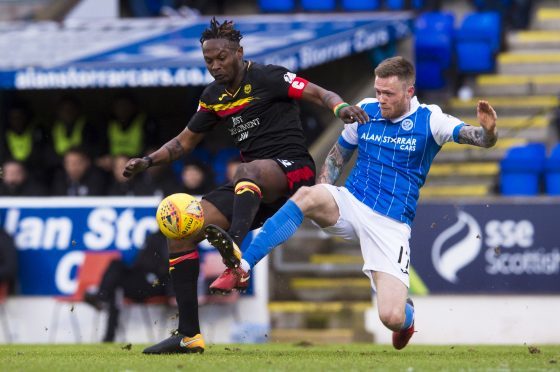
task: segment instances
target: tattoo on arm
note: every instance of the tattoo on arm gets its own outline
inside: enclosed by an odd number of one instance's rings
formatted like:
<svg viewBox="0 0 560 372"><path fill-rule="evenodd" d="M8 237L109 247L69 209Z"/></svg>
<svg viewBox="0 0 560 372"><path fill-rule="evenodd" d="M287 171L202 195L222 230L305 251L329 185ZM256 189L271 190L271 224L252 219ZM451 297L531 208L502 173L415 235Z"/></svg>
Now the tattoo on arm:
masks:
<svg viewBox="0 0 560 372"><path fill-rule="evenodd" d="M171 162L177 159L182 155L184 150L179 141L175 138L164 145L164 147L168 152L168 158L169 162Z"/></svg>
<svg viewBox="0 0 560 372"><path fill-rule="evenodd" d="M322 95L321 99L324 105L328 108L332 108L333 106L341 101L340 97L334 93L330 91L329 90L326 94Z"/></svg>
<svg viewBox="0 0 560 372"><path fill-rule="evenodd" d="M496 143L498 137L495 134L486 132L483 128L479 127L474 127L469 125L465 125L460 129L459 134L459 143L464 144L469 144L477 146L486 148L491 147Z"/></svg>
<svg viewBox="0 0 560 372"><path fill-rule="evenodd" d="M325 160L325 162L318 177L317 182L320 183L334 184L339 178L343 168L348 162L351 158L354 150L350 150L345 148L341 146L336 142L329 152Z"/></svg>

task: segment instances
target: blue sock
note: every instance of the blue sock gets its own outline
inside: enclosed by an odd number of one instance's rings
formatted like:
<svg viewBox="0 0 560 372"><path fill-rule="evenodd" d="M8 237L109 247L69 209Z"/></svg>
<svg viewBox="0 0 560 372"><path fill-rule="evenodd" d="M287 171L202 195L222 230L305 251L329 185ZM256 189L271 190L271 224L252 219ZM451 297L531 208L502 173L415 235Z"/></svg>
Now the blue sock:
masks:
<svg viewBox="0 0 560 372"><path fill-rule="evenodd" d="M405 306L405 320L401 329L406 329L410 328L413 323L414 319L414 307L412 306L408 303L406 303Z"/></svg>
<svg viewBox="0 0 560 372"><path fill-rule="evenodd" d="M301 210L292 200L288 200L275 214L266 221L258 235L254 238L249 247L243 254L243 258L247 261L252 268L275 247L281 244L290 238L297 230L303 221L304 216Z"/></svg>

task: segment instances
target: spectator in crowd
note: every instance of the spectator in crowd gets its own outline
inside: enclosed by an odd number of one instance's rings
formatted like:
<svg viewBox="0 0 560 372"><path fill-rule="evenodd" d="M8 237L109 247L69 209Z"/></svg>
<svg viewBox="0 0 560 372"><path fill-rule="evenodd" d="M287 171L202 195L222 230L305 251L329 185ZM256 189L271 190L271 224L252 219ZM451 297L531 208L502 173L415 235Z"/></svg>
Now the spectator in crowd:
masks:
<svg viewBox="0 0 560 372"><path fill-rule="evenodd" d="M106 176L102 171L93 166L90 158L84 149L79 147L75 147L68 150L65 154L63 160L63 169L58 172L53 181L51 194L55 195L72 196L100 196L105 194L106 188Z"/></svg>
<svg viewBox="0 0 560 372"><path fill-rule="evenodd" d="M212 173L202 162L195 160L187 160L182 168L181 177L183 188L182 192L193 195L203 195L212 190L215 186Z"/></svg>
<svg viewBox="0 0 560 372"><path fill-rule="evenodd" d="M158 196L162 198L175 193L182 192L182 188L181 183L170 165L158 167L152 167L145 172L138 176L138 180L135 184L135 188L138 195L149 195ZM150 149L145 153L150 153L154 151L154 149Z"/></svg>
<svg viewBox="0 0 560 372"><path fill-rule="evenodd" d="M226 178L227 182L232 182L235 178L235 172L236 174L238 168L242 162L241 158L238 156L234 156L227 161L226 168Z"/></svg>
<svg viewBox="0 0 560 372"><path fill-rule="evenodd" d="M12 237L2 228L0 228L0 283L8 282L9 287L13 289L17 278L17 251Z"/></svg>
<svg viewBox="0 0 560 372"><path fill-rule="evenodd" d="M44 133L32 120L32 113L27 104L21 100L11 105L7 110L6 122L7 124L5 129L0 136L0 164L10 160L14 160L23 163L29 170L33 170L35 176L42 180L43 173L40 171L43 169L42 164Z"/></svg>
<svg viewBox="0 0 560 372"><path fill-rule="evenodd" d="M107 195L148 196L157 196L162 197L178 192L187 192L182 189L180 182L172 172L170 167L153 168L149 171L144 173L141 177L131 179L123 176L122 170L130 158L124 155L120 155L113 158L112 178L109 184Z"/></svg>
<svg viewBox="0 0 560 372"><path fill-rule="evenodd" d="M56 118L49 130L50 137L45 156L45 161L49 170L53 170L60 167L64 156L69 149L76 147L81 147L88 153L91 158L95 158L100 155L99 149L103 146L98 142L100 141L99 134L95 127L88 121L82 112L82 108L80 103L76 97L69 95L65 95L60 98L56 108Z"/></svg>
<svg viewBox="0 0 560 372"><path fill-rule="evenodd" d="M157 128L155 122L144 112L140 109L136 100L133 96L127 93L123 93L116 96L112 104L112 116L107 124L104 143L107 143L106 154L96 164L106 171L111 171L112 167L112 157L120 155L125 155L131 157L137 157L144 153L148 147L155 147L159 142L159 137Z"/></svg>
<svg viewBox="0 0 560 372"><path fill-rule="evenodd" d="M8 160L2 164L3 176L2 181L0 184L0 196L43 196L47 194L47 190L39 183L31 179L25 166L22 162L15 160Z"/></svg>
<svg viewBox="0 0 560 372"><path fill-rule="evenodd" d="M117 298L118 291L122 291L125 298L141 303L148 298L156 296L173 296L168 271L168 261L165 237L159 231L148 236L132 265L128 266L120 259L112 261L104 273L99 288L95 291L86 293L84 297L85 301L99 310L106 308L109 316L103 342L114 342L119 322L120 307Z"/></svg>
<svg viewBox="0 0 560 372"><path fill-rule="evenodd" d="M120 195L129 196L150 195L151 193L147 192L147 188L139 184L140 179L128 179L122 175L122 169L128 161L129 157L125 155L118 155L113 158L112 167L113 165L112 176L108 189L107 194L113 196Z"/></svg>

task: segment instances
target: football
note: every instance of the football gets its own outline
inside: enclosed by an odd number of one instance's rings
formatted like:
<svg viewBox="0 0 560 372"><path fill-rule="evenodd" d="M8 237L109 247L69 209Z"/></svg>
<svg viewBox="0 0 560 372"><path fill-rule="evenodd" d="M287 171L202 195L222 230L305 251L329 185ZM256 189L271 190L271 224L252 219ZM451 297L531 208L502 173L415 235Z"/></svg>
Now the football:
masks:
<svg viewBox="0 0 560 372"><path fill-rule="evenodd" d="M203 210L199 201L194 197L185 193L177 193L168 196L161 201L156 212L156 218L160 231L167 237L173 239L182 239L194 235L200 231L204 223L204 219Z"/></svg>

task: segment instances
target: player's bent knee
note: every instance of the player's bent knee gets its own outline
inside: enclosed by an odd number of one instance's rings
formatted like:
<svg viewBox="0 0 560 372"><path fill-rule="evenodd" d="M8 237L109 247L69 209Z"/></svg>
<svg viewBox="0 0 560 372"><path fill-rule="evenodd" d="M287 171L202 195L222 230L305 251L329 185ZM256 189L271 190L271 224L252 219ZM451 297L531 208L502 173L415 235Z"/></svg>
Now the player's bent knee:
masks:
<svg viewBox="0 0 560 372"><path fill-rule="evenodd" d="M291 200L304 212L313 208L317 203L317 199L315 193L316 193L315 186L311 187L305 186L301 186L292 197Z"/></svg>
<svg viewBox="0 0 560 372"><path fill-rule="evenodd" d="M392 330L399 330L404 322L405 318L405 315L403 311L399 311L399 309L395 308L388 308L390 309L379 310L379 317L382 323L388 328Z"/></svg>

